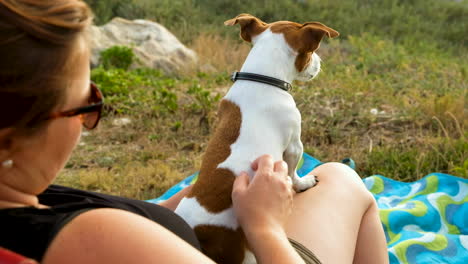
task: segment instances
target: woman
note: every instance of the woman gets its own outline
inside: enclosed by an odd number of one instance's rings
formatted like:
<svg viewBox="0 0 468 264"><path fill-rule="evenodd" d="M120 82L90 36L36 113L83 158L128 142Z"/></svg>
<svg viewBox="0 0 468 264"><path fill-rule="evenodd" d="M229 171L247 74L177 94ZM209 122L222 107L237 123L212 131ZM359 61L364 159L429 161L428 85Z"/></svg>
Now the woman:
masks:
<svg viewBox="0 0 468 264"><path fill-rule="evenodd" d="M178 194L161 206L138 201L51 185L59 171L63 168L80 137L82 126L91 130L98 124L102 107L102 96L96 86L90 83L89 57L90 53L86 32L91 22L91 12L84 2L77 0L0 0L0 235L0 247L4 247L46 264L51 263L213 263L198 250L199 245L193 232L186 223L172 212L184 193ZM318 186L299 194L294 194L287 179L287 167L283 161L273 161L271 156L262 156L252 164L257 173L251 183L245 173L236 179L232 196L234 208L251 247L259 263L320 263L318 259L324 263L388 263L385 239L375 202L356 173L344 165L335 163L324 164L312 172L320 178Z"/></svg>

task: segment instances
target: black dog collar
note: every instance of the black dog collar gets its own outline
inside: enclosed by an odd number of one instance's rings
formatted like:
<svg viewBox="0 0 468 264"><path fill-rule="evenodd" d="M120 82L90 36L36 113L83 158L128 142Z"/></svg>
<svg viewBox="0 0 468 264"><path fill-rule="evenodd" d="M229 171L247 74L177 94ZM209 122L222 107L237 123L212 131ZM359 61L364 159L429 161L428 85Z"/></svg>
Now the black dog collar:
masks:
<svg viewBox="0 0 468 264"><path fill-rule="evenodd" d="M263 83L271 85L279 88L287 92L292 89L292 85L290 83L274 78L267 76L252 73L242 72L234 72L231 77L231 79L234 83L237 80L245 80Z"/></svg>

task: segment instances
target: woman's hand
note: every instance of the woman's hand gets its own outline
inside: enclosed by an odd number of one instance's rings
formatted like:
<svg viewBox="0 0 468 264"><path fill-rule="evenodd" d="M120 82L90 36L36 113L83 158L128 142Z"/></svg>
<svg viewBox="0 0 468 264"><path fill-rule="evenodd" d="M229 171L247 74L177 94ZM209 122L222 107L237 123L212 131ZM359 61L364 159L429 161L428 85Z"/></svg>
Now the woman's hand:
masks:
<svg viewBox="0 0 468 264"><path fill-rule="evenodd" d="M289 242L284 230L284 226L292 211L293 193L292 184L291 180L287 174L288 170L287 165L284 161L280 161L274 162L270 155L264 155L253 162L252 168L256 173L251 181L246 173L242 173L235 180L232 193L233 205L236 215L251 248L259 264L260 263L291 263L298 264L304 262Z"/></svg>
<svg viewBox="0 0 468 264"><path fill-rule="evenodd" d="M256 173L251 181L248 174L244 172L237 177L234 183L232 195L234 209L239 222L245 233L252 233L278 231L282 233L284 229L284 225L292 210L293 192L291 180L287 174L288 170L287 165L284 161L280 161L274 162L270 155L264 155L253 162L252 168Z"/></svg>

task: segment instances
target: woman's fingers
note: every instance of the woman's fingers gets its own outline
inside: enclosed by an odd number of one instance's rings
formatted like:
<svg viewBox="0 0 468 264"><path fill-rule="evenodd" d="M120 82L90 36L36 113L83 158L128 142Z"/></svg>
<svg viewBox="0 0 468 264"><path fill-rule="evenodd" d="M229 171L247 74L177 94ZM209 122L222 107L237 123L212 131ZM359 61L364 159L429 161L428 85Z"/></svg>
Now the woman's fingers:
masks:
<svg viewBox="0 0 468 264"><path fill-rule="evenodd" d="M293 181L292 183L292 178L289 176L287 176L287 180L286 178L288 184L292 187Z"/></svg>
<svg viewBox="0 0 468 264"><path fill-rule="evenodd" d="M254 161L251 168L256 171L251 181L247 173L241 173L234 183L232 196L234 209L240 223L244 230L249 230L253 232L256 230L263 230L267 227L273 228L282 227L286 221L291 212L293 191L291 187L292 181L288 174L288 165L283 161L274 161L272 155L263 155Z"/></svg>
<svg viewBox="0 0 468 264"><path fill-rule="evenodd" d="M282 161L278 161L274 163L274 171L276 172L280 172L284 173L285 171L287 174L288 168L288 166L286 162Z"/></svg>
<svg viewBox="0 0 468 264"><path fill-rule="evenodd" d="M261 156L254 161L251 166L254 171L256 171L260 169L267 171L268 170L272 170L274 165L273 162L273 157L270 155L266 154Z"/></svg>
<svg viewBox="0 0 468 264"><path fill-rule="evenodd" d="M286 162L282 161L278 161L274 162L272 155L263 155L257 159L253 162L252 167L256 172L256 176L265 177L279 177L280 180L286 180L292 184L292 180L288 175L288 166ZM258 177L254 177L255 182Z"/></svg>
<svg viewBox="0 0 468 264"><path fill-rule="evenodd" d="M245 172L240 172L242 173L238 176L236 178L233 185L233 195L244 192L247 188L249 184L249 175Z"/></svg>

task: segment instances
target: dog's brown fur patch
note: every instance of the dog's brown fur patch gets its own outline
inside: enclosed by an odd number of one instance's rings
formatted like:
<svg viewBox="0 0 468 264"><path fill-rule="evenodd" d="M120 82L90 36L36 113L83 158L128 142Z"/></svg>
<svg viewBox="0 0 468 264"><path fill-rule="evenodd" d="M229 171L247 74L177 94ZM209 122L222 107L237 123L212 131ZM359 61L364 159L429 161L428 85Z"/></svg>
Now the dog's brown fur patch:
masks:
<svg viewBox="0 0 468 264"><path fill-rule="evenodd" d="M304 70L310 63L312 58L311 57L313 52L318 49L322 39L326 34L329 38L333 38L339 36L338 32L318 22L308 22L303 24L287 21L280 21L268 24L249 14L241 14L234 18L226 21L223 24L231 26L238 24L241 26L241 37L246 41L251 42L252 38L260 34L268 28L270 28L273 33L282 33L290 46L299 53L296 59L295 64L296 69L300 72Z"/></svg>
<svg viewBox="0 0 468 264"><path fill-rule="evenodd" d="M246 41L251 42L252 38L260 34L268 28L268 24L253 16L249 14L241 14L236 17L232 19L225 21L224 24L227 25L232 26L238 24L241 26L241 32L240 34L242 38Z"/></svg>
<svg viewBox="0 0 468 264"><path fill-rule="evenodd" d="M205 154L203 158L202 165L197 181L194 185L188 197L196 197L197 201L208 211L212 213L218 213L232 206L231 192L235 176L231 170L218 168L216 167L228 158L231 153L230 146L236 141L240 134L240 129L242 120L241 113L239 106L228 100L223 99L220 104L218 112L218 121L217 128L210 140Z"/></svg>
<svg viewBox="0 0 468 264"><path fill-rule="evenodd" d="M270 28L273 33L282 33L285 37L286 41L293 49L299 53L296 59L295 64L296 69L300 72L306 68L310 64L312 53L319 48L322 38L326 35L331 38L338 36L338 32L318 22L310 22L302 24L286 21L280 21L271 24Z"/></svg>
<svg viewBox="0 0 468 264"><path fill-rule="evenodd" d="M244 234L240 229L234 230L218 226L200 225L193 228L201 245L202 251L217 263L230 264L241 264L245 258L246 240Z"/></svg>
<svg viewBox="0 0 468 264"><path fill-rule="evenodd" d="M195 197L200 204L210 213L219 213L231 207L232 203L231 194L235 176L231 170L216 167L231 155L231 145L236 142L240 134L242 119L240 107L229 100L223 99L220 104L218 111L218 122L217 127L208 144L197 181L194 185L187 197ZM251 42L252 38L260 34L270 26L273 33L283 33L287 43L299 53L296 59L295 66L301 72L310 62L312 53L319 47L320 42L326 33L330 37L339 33L319 23L307 23L303 25L285 21L268 24L253 16L246 14L242 14L234 18L226 21L225 25L233 26L237 24L241 25L241 37L245 40ZM199 225L194 227L195 232L200 242L203 252L217 263L232 264L241 264L245 257L245 251L247 244L245 237L240 227L236 230L218 226L208 225Z"/></svg>

